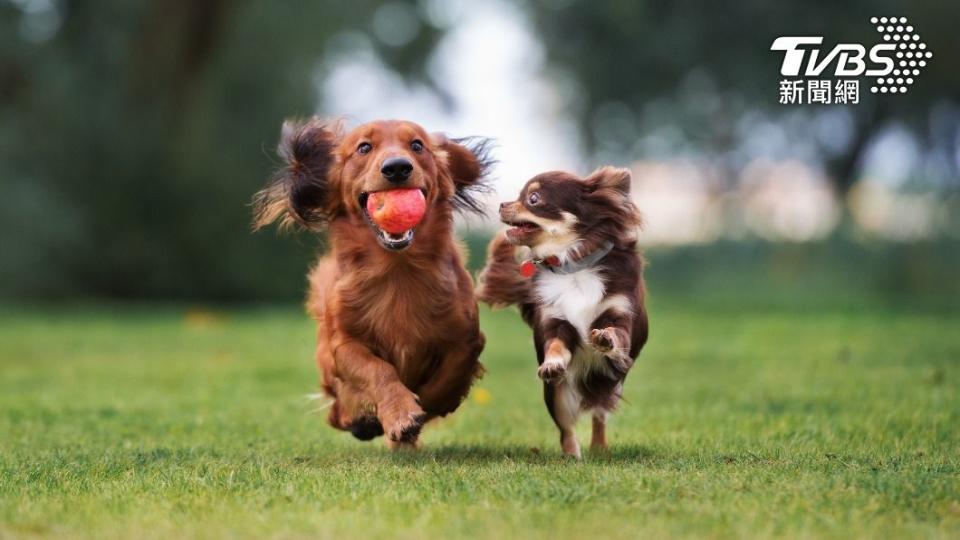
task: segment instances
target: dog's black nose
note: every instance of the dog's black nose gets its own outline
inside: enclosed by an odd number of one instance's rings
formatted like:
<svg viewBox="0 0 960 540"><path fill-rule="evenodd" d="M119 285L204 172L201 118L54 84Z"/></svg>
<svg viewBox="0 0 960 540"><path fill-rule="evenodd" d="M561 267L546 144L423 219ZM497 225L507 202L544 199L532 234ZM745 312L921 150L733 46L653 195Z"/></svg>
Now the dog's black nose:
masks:
<svg viewBox="0 0 960 540"><path fill-rule="evenodd" d="M504 208L508 203L503 202L505 203L500 203L499 208L502 211Z"/></svg>
<svg viewBox="0 0 960 540"><path fill-rule="evenodd" d="M407 180L413 170L413 164L407 159L403 157L393 157L385 160L382 165L381 172L384 178L393 183L401 183Z"/></svg>

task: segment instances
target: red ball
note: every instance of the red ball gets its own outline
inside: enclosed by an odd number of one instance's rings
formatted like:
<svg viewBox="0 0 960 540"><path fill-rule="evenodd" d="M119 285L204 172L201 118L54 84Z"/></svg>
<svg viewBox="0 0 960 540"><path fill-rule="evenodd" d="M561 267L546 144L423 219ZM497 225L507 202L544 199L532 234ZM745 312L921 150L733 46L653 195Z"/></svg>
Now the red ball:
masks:
<svg viewBox="0 0 960 540"><path fill-rule="evenodd" d="M413 228L421 221L426 209L426 202L422 190L415 188L409 189L395 189L370 193L367 200L366 209L371 220L381 229L392 234L399 234Z"/></svg>

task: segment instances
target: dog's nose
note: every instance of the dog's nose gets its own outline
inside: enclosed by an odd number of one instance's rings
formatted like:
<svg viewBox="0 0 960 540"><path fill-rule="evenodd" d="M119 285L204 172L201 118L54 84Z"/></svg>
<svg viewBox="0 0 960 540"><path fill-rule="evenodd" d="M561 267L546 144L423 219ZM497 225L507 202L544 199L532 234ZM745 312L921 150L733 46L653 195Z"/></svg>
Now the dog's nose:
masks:
<svg viewBox="0 0 960 540"><path fill-rule="evenodd" d="M381 167L381 172L384 178L393 183L402 183L408 179L413 170L413 164L407 158L401 157L393 157L385 160Z"/></svg>
<svg viewBox="0 0 960 540"><path fill-rule="evenodd" d="M499 207L500 211L503 211L505 207L506 207L508 203L500 203Z"/></svg>

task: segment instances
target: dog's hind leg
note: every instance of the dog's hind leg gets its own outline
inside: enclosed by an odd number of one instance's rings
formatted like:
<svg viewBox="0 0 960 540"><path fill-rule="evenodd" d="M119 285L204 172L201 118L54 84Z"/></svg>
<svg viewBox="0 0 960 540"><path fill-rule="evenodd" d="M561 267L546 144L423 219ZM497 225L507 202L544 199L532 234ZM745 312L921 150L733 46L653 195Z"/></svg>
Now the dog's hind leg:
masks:
<svg viewBox="0 0 960 540"><path fill-rule="evenodd" d="M606 428L606 424L608 415L607 411L600 409L594 409L592 420L592 428L591 443L590 447L592 451L603 451L607 449Z"/></svg>
<svg viewBox="0 0 960 540"><path fill-rule="evenodd" d="M467 395L473 382L483 374L483 368L478 359L485 345L485 336L477 330L473 337L455 344L442 355L438 366L426 382L416 389L422 407L430 416L445 416L456 410Z"/></svg>
<svg viewBox="0 0 960 540"><path fill-rule="evenodd" d="M580 398L568 381L562 381L556 384L544 383L544 390L546 405L552 417L560 432L560 440L563 453L577 458L581 457L580 445L576 437L574 429L580 410Z"/></svg>
<svg viewBox="0 0 960 540"><path fill-rule="evenodd" d="M535 340L538 344L537 351L539 366L537 374L544 382L544 397L549 412L560 432L562 449L565 454L580 458L581 452L574 430L575 424L580 412L581 396L576 392L567 376L566 371L572 358L572 352L578 347L579 339L577 332L568 321L557 318L548 318L542 326L542 331L535 326Z"/></svg>

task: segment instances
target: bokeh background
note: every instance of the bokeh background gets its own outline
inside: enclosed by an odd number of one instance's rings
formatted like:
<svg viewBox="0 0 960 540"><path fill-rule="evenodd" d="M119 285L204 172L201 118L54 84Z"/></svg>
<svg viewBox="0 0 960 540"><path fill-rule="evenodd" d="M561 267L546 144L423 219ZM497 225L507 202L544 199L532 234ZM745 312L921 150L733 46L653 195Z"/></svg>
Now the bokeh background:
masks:
<svg viewBox="0 0 960 540"><path fill-rule="evenodd" d="M0 0L0 539L5 538L510 538L960 538L960 69L957 1L476 0L336 1L244 0ZM323 425L330 402L318 395L313 322L301 310L306 270L325 240L315 234L250 233L250 199L279 164L274 149L283 118L314 115L361 121L398 116L456 136L479 135L496 139L493 203L514 197L529 176L554 168L583 174L608 162L634 170L633 194L644 214L651 337L626 383L624 404L611 421L611 449L574 464L562 458L535 372L529 330L514 310L480 310L486 372L456 414L426 427L421 451L393 453ZM905 95L873 95L862 85L857 106L779 105L780 54L768 49L777 36L823 35L827 50L836 42L876 44L879 35L870 17L906 16L934 55ZM498 222L492 217L458 222L476 271ZM589 422L582 419L579 440L589 441Z"/></svg>
<svg viewBox="0 0 960 540"><path fill-rule="evenodd" d="M701 301L818 303L839 302L956 306L960 291L960 77L955 5L940 0L831 2L503 0L304 2L253 0L0 0L0 298L17 303L132 299L206 303L287 301L301 298L305 268L323 243L316 235L250 234L248 202L277 164L274 147L282 118L318 114L358 122L385 117L405 118L454 135L481 135L496 138L495 192L489 202L513 198L527 177L547 169L566 169L583 174L606 162L633 168L635 198L646 216L645 244L652 292ZM787 106L778 104L780 54L768 49L780 35L824 35L826 49L838 42L873 44L878 38L870 16L907 15L935 55L907 95L872 95L862 86L859 104L848 106ZM498 224L493 218L460 223L474 269L482 264L483 246Z"/></svg>

